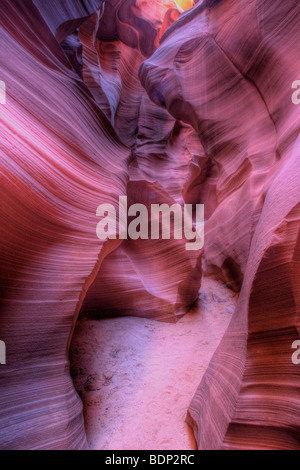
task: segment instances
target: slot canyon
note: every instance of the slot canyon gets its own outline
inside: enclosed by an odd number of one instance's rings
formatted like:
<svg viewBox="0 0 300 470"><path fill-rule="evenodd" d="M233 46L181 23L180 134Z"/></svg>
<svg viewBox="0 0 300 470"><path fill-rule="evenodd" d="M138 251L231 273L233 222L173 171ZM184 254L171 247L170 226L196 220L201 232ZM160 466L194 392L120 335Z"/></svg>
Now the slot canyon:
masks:
<svg viewBox="0 0 300 470"><path fill-rule="evenodd" d="M1 170L0 253L0 450L300 450L300 92L300 0L0 0L0 166ZM126 198L129 210L125 224L135 235L98 237L99 207L111 207L121 227L120 198ZM192 236L200 233L195 207L204 206L204 239L200 249L187 249L187 236L177 236L175 205L187 224L186 207L191 207ZM150 211L145 211L144 226L148 235L142 236L132 213L153 207L169 207L170 236L166 236L164 215L160 236L154 236Z"/></svg>

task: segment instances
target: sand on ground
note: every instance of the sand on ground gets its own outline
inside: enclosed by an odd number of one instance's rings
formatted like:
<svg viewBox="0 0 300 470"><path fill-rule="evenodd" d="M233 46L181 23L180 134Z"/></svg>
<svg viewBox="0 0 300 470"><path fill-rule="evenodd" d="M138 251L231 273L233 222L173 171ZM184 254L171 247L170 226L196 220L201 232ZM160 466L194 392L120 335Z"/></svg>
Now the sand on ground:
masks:
<svg viewBox="0 0 300 470"><path fill-rule="evenodd" d="M83 402L86 429L89 446L93 450L196 450L196 444L190 428L185 422L187 409L209 363L231 319L238 297L223 284L208 278L203 278L198 305L176 324L163 323L141 318L125 317L99 320L83 319L78 321L71 347L71 370L75 386Z"/></svg>

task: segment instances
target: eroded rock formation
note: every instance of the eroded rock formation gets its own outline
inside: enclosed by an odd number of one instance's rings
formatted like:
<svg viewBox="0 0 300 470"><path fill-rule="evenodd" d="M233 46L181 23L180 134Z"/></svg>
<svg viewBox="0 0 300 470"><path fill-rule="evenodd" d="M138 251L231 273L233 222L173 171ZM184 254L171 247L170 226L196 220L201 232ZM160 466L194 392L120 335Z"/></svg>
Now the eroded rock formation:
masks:
<svg viewBox="0 0 300 470"><path fill-rule="evenodd" d="M85 448L85 440L80 401L75 393L68 369L67 347L73 323L87 289L105 254L113 248L102 244L95 236L95 220L94 209L102 199L114 204L118 195L126 190L128 150L119 143L113 129L93 100L87 89L74 72L55 38L32 2L14 1L2 1L1 6L1 75L7 86L7 104L1 108L1 304L1 335L7 346L7 366L1 368L1 448Z"/></svg>
<svg viewBox="0 0 300 470"><path fill-rule="evenodd" d="M0 5L1 79L7 86L7 105L0 106L1 152L1 291L0 336L7 346L7 366L1 367L0 420L0 448L5 449L85 449L86 443L80 400L76 395L69 372L68 349L78 314L100 317L130 314L172 322L188 311L198 297L202 273L216 277L241 294L232 321L191 404L188 416L200 449L296 449L300 447L299 413L299 368L291 362L291 344L299 338L300 174L299 108L291 102L291 84L299 77L300 63L298 49L300 9L298 0L243 0L199 1L190 11L191 1L89 0L80 1L2 0ZM130 203L205 203L205 248L199 253L187 253L183 240L110 240L102 243L96 236L96 208L105 202L117 206L120 195L127 195Z"/></svg>
<svg viewBox="0 0 300 470"><path fill-rule="evenodd" d="M299 73L300 62L296 45L299 32L300 9L298 2L244 1L236 2L222 1L208 7L202 2L168 31L159 49L142 67L140 77L153 101L166 107L173 116L190 124L199 134L205 153L219 171L215 191L217 206L206 225L206 243L204 251L204 268L206 272L220 276L235 289L242 289L240 299L231 324L206 374L192 403L188 418L197 436L199 448L236 449L255 448L299 449L299 401L296 396L300 373L291 362L291 345L299 336L299 286L296 280L299 275L299 139L299 111L291 102L291 85Z"/></svg>
<svg viewBox="0 0 300 470"><path fill-rule="evenodd" d="M87 291L99 272L103 259L119 245L118 241L100 242L96 236L96 208L102 203L117 204L119 196L127 194L131 148L122 144L105 114L111 119L119 104L106 85L110 81L112 93L117 97L119 83L126 94L126 78L120 69L116 80L99 80L96 84L109 106L105 107L97 98L92 79L96 82L102 68L93 62L95 36L103 10L102 2L57 2L53 4L18 0L13 3L5 0L1 4L1 79L6 83L7 101L1 108L1 201L1 337L7 346L7 366L1 368L1 449L81 449L86 447L81 406L69 375L68 348L74 325ZM165 302L164 315L172 319L177 310L188 309L197 297L200 280L199 274L192 286L188 281L194 270L182 245L175 244L168 248L183 261L182 270L170 267L175 277L167 276L155 280L153 289L142 286L142 294L155 297L151 309L154 316ZM128 45L118 42L110 47L125 48L123 63L126 68L126 51L132 59L134 46L138 60L133 79L137 82L138 67L144 58L143 49L139 44ZM107 42L102 48L111 62L106 64L109 78L115 67ZM153 258L153 272L164 267L159 258ZM134 108L132 115L134 133L139 114ZM136 286L146 275L134 271ZM164 282L170 293L159 298L160 291L164 291ZM150 21L149 28L158 33ZM142 305L146 313L150 305ZM79 28L74 37L73 30ZM139 94L143 92L141 84Z"/></svg>

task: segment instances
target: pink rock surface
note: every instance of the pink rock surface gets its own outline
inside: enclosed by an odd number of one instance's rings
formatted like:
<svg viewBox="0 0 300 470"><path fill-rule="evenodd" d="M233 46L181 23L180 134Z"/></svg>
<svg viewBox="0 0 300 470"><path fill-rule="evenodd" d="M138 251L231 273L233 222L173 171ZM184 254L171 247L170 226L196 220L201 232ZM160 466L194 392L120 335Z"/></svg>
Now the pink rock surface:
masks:
<svg viewBox="0 0 300 470"><path fill-rule="evenodd" d="M82 449L86 447L81 403L74 389L69 372L68 348L76 320L87 291L94 281L104 259L119 245L118 241L100 242L96 235L96 208L103 203L117 204L119 196L127 194L128 164L131 150L121 143L111 123L114 107L109 99L108 80L99 81L93 91L94 65L97 27L102 13L101 2L57 2L53 4L18 0L14 3L4 0L1 4L1 78L7 85L7 104L1 107L1 227L1 301L0 334L7 346L7 366L1 369L1 434L0 445L2 449ZM184 313L197 298L201 269L194 278L195 260L193 266L182 243L170 243L166 250L158 246L133 250L135 299L140 295L138 286L142 284L142 297L151 297L138 315L148 314L173 321L178 312ZM152 286L140 266L150 259L151 249L158 254L152 260ZM137 81L137 72L143 56L138 51L136 73L131 76ZM82 51L72 31L82 25L77 39L82 41ZM149 28L153 28L153 47L158 30L149 21ZM97 92L103 87L102 97L110 107L97 98ZM117 74L111 88L113 94L119 82ZM173 261L167 269L164 264L170 257ZM128 52L133 56L128 45L122 45ZM107 68L110 74L114 67L111 63ZM128 288L125 269L123 280ZM182 264L179 270L175 259ZM145 93L140 84L140 94Z"/></svg>
<svg viewBox="0 0 300 470"><path fill-rule="evenodd" d="M68 351L78 313L95 317L133 315L173 322L189 310L198 295L202 273L216 277L241 295L231 322L192 401L187 419L195 434L199 449L299 449L299 368L292 363L292 342L299 339L300 173L299 109L291 102L292 83L299 78L300 62L298 53L300 9L298 0L205 0L180 16L173 1L89 0L80 1L2 0L0 5L1 79L7 86L7 104L0 107L1 153L1 294L0 337L7 345L7 365L0 370L0 449L83 449L87 447L80 401L70 378ZM117 207L120 195L127 195L130 203L204 203L206 223L204 251L194 254L186 252L183 240L99 241L96 236L96 207L107 202Z"/></svg>
<svg viewBox="0 0 300 470"><path fill-rule="evenodd" d="M7 105L1 107L1 266L1 304L0 331L7 348L7 366L1 368L1 449L16 449L80 449L86 446L80 399L76 394L68 370L68 344L85 292L99 269L103 258L114 247L100 242L95 235L96 209L100 202L117 203L119 195L126 192L128 150L119 143L111 125L96 105L86 87L73 71L54 37L31 2L11 2L4 0L1 4L1 44L6 45L1 50L1 78L7 83Z"/></svg>
<svg viewBox="0 0 300 470"><path fill-rule="evenodd" d="M95 281L88 291L83 304L81 314L95 317L131 315L173 322L177 320L188 311L198 298L201 278L201 267L185 248L186 240L132 240L128 239L123 242L120 247L106 258ZM129 183L127 188L128 200L128 207L137 203L144 204L148 209L150 215L151 204L165 204L172 205L176 202L158 184L150 184L143 181L134 181ZM149 231L151 223L149 214Z"/></svg>
<svg viewBox="0 0 300 470"><path fill-rule="evenodd" d="M99 8L104 6L104 0L54 0L50 3L46 0L32 0L33 5L35 5L51 31L57 39L60 42L75 31L83 22ZM32 12L31 1L26 1L28 7Z"/></svg>
<svg viewBox="0 0 300 470"><path fill-rule="evenodd" d="M299 336L299 287L295 283L299 273L299 144L296 140L299 134L299 113L291 101L291 86L299 70L300 63L296 45L299 34L300 9L298 2L288 3L263 1L225 2L212 4L210 9L201 3L171 28L163 39L161 47L141 68L140 77L150 96L158 105L165 106L174 117L190 124L198 131L205 152L217 166L219 171L216 193L217 207L207 222L204 255L204 271L220 276L234 289L243 289L234 317L192 403L187 420L193 427L200 449L295 449L299 448L299 402L297 395L299 372L291 360L291 345Z"/></svg>
<svg viewBox="0 0 300 470"><path fill-rule="evenodd" d="M199 448L206 449L279 449L288 450L299 449L299 399L298 395L299 373L297 366L292 363L291 345L299 338L299 288L297 284L299 273L300 208L299 199L299 139L286 164L274 180L268 192L263 211L252 241L248 266L240 298L232 321L224 337L192 402L188 416L188 421L192 426L197 437Z"/></svg>
<svg viewBox="0 0 300 470"><path fill-rule="evenodd" d="M139 35L146 33L140 26L145 24L153 31L151 50L156 48L154 43L164 19L169 25L174 19L174 9L169 9L169 2L156 2L151 15L148 5L138 1L135 8L122 2L110 2L102 16L96 13L87 20L80 28L79 37L83 45L83 78L98 104L112 122L119 137L131 150L131 160L129 170L130 183L127 190L129 207L130 199L150 207L150 201L160 204L167 203L171 205L176 202L183 203L181 192L186 180L191 158L190 143L192 130L176 121L166 110L158 108L148 97L138 78L138 71L147 53L142 40L138 40ZM197 299L201 280L201 267L195 256L187 253L184 242L132 241L128 240L115 252L108 257L86 297L81 314L99 317L114 315L134 315L174 321L187 311ZM118 41L110 41L113 37L110 31L112 18L108 23L108 15L115 20L115 28ZM131 27L136 31L136 40L131 42L123 37ZM124 25L118 24L126 13L127 30L123 30Z"/></svg>

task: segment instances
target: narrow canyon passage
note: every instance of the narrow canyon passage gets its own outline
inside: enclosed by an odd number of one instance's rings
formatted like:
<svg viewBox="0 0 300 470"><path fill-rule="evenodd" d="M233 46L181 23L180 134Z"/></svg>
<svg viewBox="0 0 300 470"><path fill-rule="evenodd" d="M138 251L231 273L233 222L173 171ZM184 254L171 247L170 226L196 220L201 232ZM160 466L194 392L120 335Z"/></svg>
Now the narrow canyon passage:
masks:
<svg viewBox="0 0 300 470"><path fill-rule="evenodd" d="M167 450L300 450L300 56L300 0L258 0L0 0L0 450Z"/></svg>
<svg viewBox="0 0 300 470"><path fill-rule="evenodd" d="M187 410L202 377L229 323L236 304L237 297L235 293L219 282L204 277L198 303L192 311L175 324L130 317L97 320L84 318L78 321L71 348L72 373L76 389L83 401L86 430L90 449L95 450L192 450L197 448L191 429L185 422Z"/></svg>

